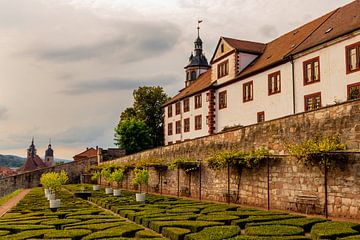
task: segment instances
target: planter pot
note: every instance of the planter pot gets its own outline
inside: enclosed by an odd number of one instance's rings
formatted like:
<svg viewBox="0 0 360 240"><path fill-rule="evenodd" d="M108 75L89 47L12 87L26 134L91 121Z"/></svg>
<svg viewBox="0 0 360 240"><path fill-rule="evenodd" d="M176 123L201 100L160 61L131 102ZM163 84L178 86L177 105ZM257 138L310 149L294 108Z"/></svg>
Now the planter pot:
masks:
<svg viewBox="0 0 360 240"><path fill-rule="evenodd" d="M120 196L121 194L121 190L120 189L117 189L113 190L113 195L116 196Z"/></svg>
<svg viewBox="0 0 360 240"><path fill-rule="evenodd" d="M98 185L93 185L93 191L99 191L100 190L100 186Z"/></svg>
<svg viewBox="0 0 360 240"><path fill-rule="evenodd" d="M55 193L49 193L47 198L50 202L50 200L55 200Z"/></svg>
<svg viewBox="0 0 360 240"><path fill-rule="evenodd" d="M44 193L46 198L47 198L50 192L49 189L44 189Z"/></svg>
<svg viewBox="0 0 360 240"><path fill-rule="evenodd" d="M108 194L112 194L113 192L112 188L105 188L105 193Z"/></svg>
<svg viewBox="0 0 360 240"><path fill-rule="evenodd" d="M60 199L53 199L55 200L50 200L50 207L51 211L55 212L55 210L56 212L59 207L60 209Z"/></svg>
<svg viewBox="0 0 360 240"><path fill-rule="evenodd" d="M145 193L136 193L136 201L139 202L144 202L145 201L145 197L146 197Z"/></svg>

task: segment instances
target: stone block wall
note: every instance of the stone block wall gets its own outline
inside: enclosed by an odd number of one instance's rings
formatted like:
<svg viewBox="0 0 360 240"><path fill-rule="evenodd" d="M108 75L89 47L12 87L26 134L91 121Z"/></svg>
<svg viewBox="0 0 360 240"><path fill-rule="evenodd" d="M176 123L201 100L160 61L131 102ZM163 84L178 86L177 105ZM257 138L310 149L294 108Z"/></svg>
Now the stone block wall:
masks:
<svg viewBox="0 0 360 240"><path fill-rule="evenodd" d="M259 147L266 147L275 153L283 156L277 160L270 160L269 165L265 162L255 169L243 169L240 175L238 169L230 169L230 174L228 179L228 170L214 171L210 169L203 163L201 169L201 180L199 171L194 171L191 175L180 169L178 178L177 170L164 172L162 178L162 193L176 196L182 194L181 190L187 188L191 193L190 197L197 199L212 200L226 202L229 197L231 202L273 209L301 211L305 211L304 206L296 205L296 197L300 195L310 195L318 198L315 208L309 211L324 215L325 205L324 170L317 167L309 168L300 164L293 158L287 155L285 143L294 142L300 142L307 138L320 134L327 136L338 135L342 142L346 143L349 149L360 149L360 101L358 100L324 108L317 111L298 114L230 131L158 148L119 158L110 163L135 161L145 158L160 158L167 162L176 157L183 156L192 157L201 161L217 150L233 147L244 150L252 150ZM328 211L330 216L360 218L360 153L350 154L350 161L346 166L342 166L328 171ZM148 192L160 192L155 188L159 183L159 174L155 169L151 169ZM132 174L130 172L128 188L133 189L131 182Z"/></svg>
<svg viewBox="0 0 360 240"><path fill-rule="evenodd" d="M4 178L0 179L0 197L1 197L9 193L21 188L29 188L36 187L40 185L40 178L43 173L50 172L59 172L63 170L66 171L69 177L69 183L79 183L80 181L81 174L85 173L85 169L92 165L97 165L97 159L90 159L88 160L74 161L69 163L58 165L24 173Z"/></svg>

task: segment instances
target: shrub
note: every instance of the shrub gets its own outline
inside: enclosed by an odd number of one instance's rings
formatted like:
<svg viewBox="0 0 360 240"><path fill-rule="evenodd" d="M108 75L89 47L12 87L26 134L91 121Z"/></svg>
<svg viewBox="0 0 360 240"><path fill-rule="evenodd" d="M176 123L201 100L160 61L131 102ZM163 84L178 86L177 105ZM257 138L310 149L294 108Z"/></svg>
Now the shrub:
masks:
<svg viewBox="0 0 360 240"><path fill-rule="evenodd" d="M239 207L235 206L230 206L220 205L216 205L214 206L210 206L202 210L201 213L205 214L210 213L217 212L232 211L237 209Z"/></svg>
<svg viewBox="0 0 360 240"><path fill-rule="evenodd" d="M102 231L95 232L83 238L83 240L97 239L104 238L124 237L133 237L137 231L142 230L143 228L139 226L132 224L124 224L124 225L112 228L107 229Z"/></svg>
<svg viewBox="0 0 360 240"><path fill-rule="evenodd" d="M311 235L312 239L316 240L319 239L332 239L350 236L359 234L359 232L353 229L359 227L359 225L357 224L345 222L325 222L323 223L319 223L314 225L311 230Z"/></svg>
<svg viewBox="0 0 360 240"><path fill-rule="evenodd" d="M213 227L209 227L197 233L195 233L189 234L185 236L185 240L220 240L225 239L239 235L241 230L238 226L217 226Z"/></svg>
<svg viewBox="0 0 360 240"><path fill-rule="evenodd" d="M248 236L242 235L244 236L237 236L233 238L229 238L228 240L305 240L305 239L309 240L310 239L304 236L292 236L274 237L262 237L252 236Z"/></svg>
<svg viewBox="0 0 360 240"><path fill-rule="evenodd" d="M76 239L74 240L80 239L85 236L89 234L91 234L91 232L90 230L80 229L72 230L53 230L49 231L44 234L44 238L52 239L57 238L67 238Z"/></svg>
<svg viewBox="0 0 360 240"><path fill-rule="evenodd" d="M2 230L0 230L0 236L4 236L10 233L10 231Z"/></svg>
<svg viewBox="0 0 360 240"><path fill-rule="evenodd" d="M99 179L101 175L101 172L100 171L96 171L92 174L91 179L92 181L96 181L96 183Z"/></svg>
<svg viewBox="0 0 360 240"><path fill-rule="evenodd" d="M255 236L264 236L268 237L277 236L285 236L300 235L304 235L304 231L302 228L294 226L278 225L261 225L263 226L259 226L249 227L245 229L245 233L248 235Z"/></svg>
<svg viewBox="0 0 360 240"><path fill-rule="evenodd" d="M99 219L104 219L115 218L115 216L109 215L79 215L77 216L71 216L67 218L70 219L77 219L82 220Z"/></svg>
<svg viewBox="0 0 360 240"><path fill-rule="evenodd" d="M228 225L230 224L232 220L239 219L239 217L237 216L226 215L222 215L218 214L219 215L206 215L200 216L196 219L198 220L209 221L216 221L223 222Z"/></svg>
<svg viewBox="0 0 360 240"><path fill-rule="evenodd" d="M80 220L76 219L59 219L53 218L55 219L49 219L42 222L41 223L41 224L48 225L54 225L56 229L60 230L63 225L72 224L78 222L80 222Z"/></svg>
<svg viewBox="0 0 360 240"><path fill-rule="evenodd" d="M38 238L42 238L44 234L47 230L45 229L41 230L35 230L25 231L15 234L3 236L0 238L3 240L19 240L23 239Z"/></svg>
<svg viewBox="0 0 360 240"><path fill-rule="evenodd" d="M187 220L189 221L156 221L150 222L149 227L155 231L160 233L163 227L177 227L190 229L193 232L197 232L201 230L205 227L215 226L224 225L224 223L218 222L195 221L193 221Z"/></svg>
<svg viewBox="0 0 360 240"><path fill-rule="evenodd" d="M296 218L300 218L300 216L292 215L270 215L268 216L251 216L247 218L234 220L230 223L233 225L237 225L241 227L242 229L244 228L246 224L251 223L270 222L271 221L287 219Z"/></svg>
<svg viewBox="0 0 360 240"><path fill-rule="evenodd" d="M151 230L141 230L137 232L136 231L135 237L138 238L157 238L162 237L159 234Z"/></svg>
<svg viewBox="0 0 360 240"><path fill-rule="evenodd" d="M200 209L192 207L176 207L174 208L173 208L169 210L167 210L167 213L199 213L200 211Z"/></svg>
<svg viewBox="0 0 360 240"><path fill-rule="evenodd" d="M185 235L192 232L190 231L192 230L182 228L170 227L164 227L162 231L162 235L171 239L172 240L183 240Z"/></svg>
<svg viewBox="0 0 360 240"><path fill-rule="evenodd" d="M0 225L0 230L7 230L11 232L12 233L17 233L21 231L31 230L48 229L53 229L54 227L55 226L43 225Z"/></svg>
<svg viewBox="0 0 360 240"><path fill-rule="evenodd" d="M144 169L135 168L134 171L134 175L135 175L132 181L133 184L138 186L139 190L140 194L141 192L141 187L142 185L146 185L148 184L149 176L148 170Z"/></svg>
<svg viewBox="0 0 360 240"><path fill-rule="evenodd" d="M68 177L67 173L63 170L59 173L53 172L45 173L41 175L40 181L43 187L51 190L52 191L57 191L68 181Z"/></svg>
<svg viewBox="0 0 360 240"><path fill-rule="evenodd" d="M150 222L153 221L166 221L183 220L194 220L196 219L196 215L175 215L167 216L163 214L162 215L162 216L155 217L151 217L145 218L142 220L142 225L146 227L148 227Z"/></svg>
<svg viewBox="0 0 360 240"><path fill-rule="evenodd" d="M113 181L117 182L117 183L119 187L120 183L122 183L124 179L124 170L122 169L118 169L116 170L112 173L111 177Z"/></svg>
<svg viewBox="0 0 360 240"><path fill-rule="evenodd" d="M85 225L85 224L73 226L65 226L64 230L77 229L87 229L95 231L103 230L119 226L124 224L124 222L109 222L111 223L106 223L88 224Z"/></svg>
<svg viewBox="0 0 360 240"><path fill-rule="evenodd" d="M336 239L343 240L360 240L360 235L354 235L356 236L351 236L342 238L338 238Z"/></svg>

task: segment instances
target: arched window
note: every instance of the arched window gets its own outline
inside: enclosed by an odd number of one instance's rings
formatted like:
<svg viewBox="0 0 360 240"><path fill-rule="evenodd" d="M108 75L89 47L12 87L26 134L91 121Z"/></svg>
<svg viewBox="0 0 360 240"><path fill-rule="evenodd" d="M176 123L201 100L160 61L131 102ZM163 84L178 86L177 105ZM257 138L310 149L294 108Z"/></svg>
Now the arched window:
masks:
<svg viewBox="0 0 360 240"><path fill-rule="evenodd" d="M191 80L195 80L196 78L196 71L192 71L191 74Z"/></svg>

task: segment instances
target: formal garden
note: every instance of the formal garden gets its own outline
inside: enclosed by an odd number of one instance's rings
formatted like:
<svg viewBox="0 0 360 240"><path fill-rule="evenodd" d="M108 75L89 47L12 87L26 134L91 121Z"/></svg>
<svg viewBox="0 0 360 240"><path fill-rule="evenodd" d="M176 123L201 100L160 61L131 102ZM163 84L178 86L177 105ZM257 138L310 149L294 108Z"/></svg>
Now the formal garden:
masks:
<svg viewBox="0 0 360 240"><path fill-rule="evenodd" d="M43 188L35 188L9 212L0 218L0 231L1 239L154 239L190 240L201 239L216 240L229 239L360 239L360 225L355 223L330 221L323 218L309 218L302 216L283 212L267 211L230 204L222 204L157 195L151 195L147 194L144 202L137 201L135 192L121 191L120 196L106 194L104 187L96 191L92 191L92 185L66 185L56 192L57 197L61 200L61 204L56 210L50 209L48 200L45 196ZM88 193L92 195L86 200L74 197L74 193Z"/></svg>

